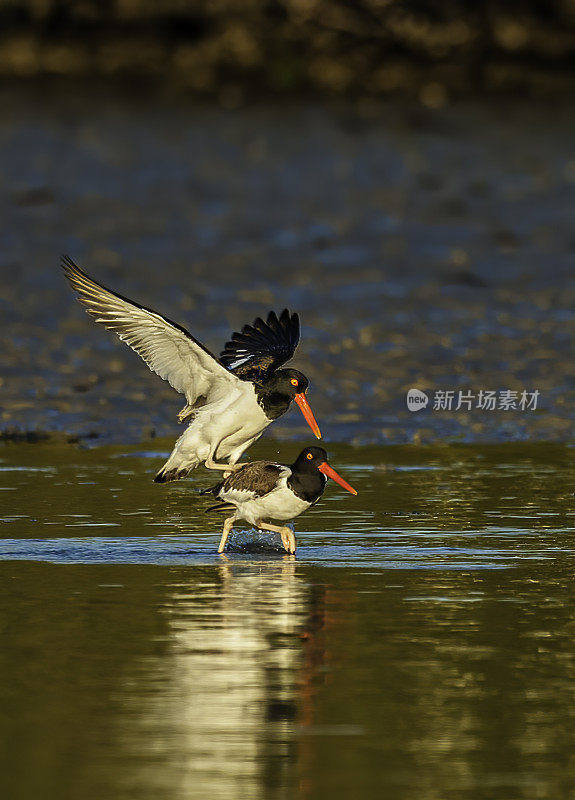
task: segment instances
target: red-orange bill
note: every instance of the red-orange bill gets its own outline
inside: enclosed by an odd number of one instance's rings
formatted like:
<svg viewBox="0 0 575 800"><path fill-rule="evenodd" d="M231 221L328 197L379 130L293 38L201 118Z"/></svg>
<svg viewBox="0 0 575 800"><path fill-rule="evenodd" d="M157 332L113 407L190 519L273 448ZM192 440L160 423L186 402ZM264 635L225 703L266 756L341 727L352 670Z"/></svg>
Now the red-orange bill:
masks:
<svg viewBox="0 0 575 800"><path fill-rule="evenodd" d="M332 479L352 494L357 495L357 491L338 474L327 462L324 462L318 466L318 469L324 474Z"/></svg>
<svg viewBox="0 0 575 800"><path fill-rule="evenodd" d="M318 439L321 439L321 433L304 393L295 394L295 400L308 424Z"/></svg>

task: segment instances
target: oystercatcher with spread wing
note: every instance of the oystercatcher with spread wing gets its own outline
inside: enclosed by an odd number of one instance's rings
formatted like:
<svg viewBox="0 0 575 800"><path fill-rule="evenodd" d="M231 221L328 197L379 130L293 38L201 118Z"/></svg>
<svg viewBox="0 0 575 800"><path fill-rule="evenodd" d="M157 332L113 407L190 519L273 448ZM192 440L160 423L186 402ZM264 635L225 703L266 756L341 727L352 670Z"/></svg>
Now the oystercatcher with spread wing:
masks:
<svg viewBox="0 0 575 800"><path fill-rule="evenodd" d="M285 309L278 317L272 310L265 321L258 317L252 325L245 325L240 333L234 333L218 359L181 326L97 283L65 256L63 269L70 284L95 320L114 332L144 359L148 367L186 397L187 404L178 416L180 422L192 418L188 428L177 441L167 462L154 478L155 482L166 482L184 477L202 462L209 468L231 472L241 455L263 432L270 423L286 412L294 399L316 437L322 436L306 398L308 378L296 369L278 369L292 358L300 338L299 316Z"/></svg>
<svg viewBox="0 0 575 800"><path fill-rule="evenodd" d="M222 502L210 507L207 511L234 510L225 521L218 551L223 552L235 520L242 519L262 530L280 533L284 547L288 553L295 553L296 547L295 535L287 526L277 526L265 521L269 518L284 521L295 518L319 500L323 493L329 476L353 495L358 493L327 462L327 452L320 447L308 447L302 451L294 463L289 466L267 461L261 461L245 464L215 486L202 492L212 494Z"/></svg>

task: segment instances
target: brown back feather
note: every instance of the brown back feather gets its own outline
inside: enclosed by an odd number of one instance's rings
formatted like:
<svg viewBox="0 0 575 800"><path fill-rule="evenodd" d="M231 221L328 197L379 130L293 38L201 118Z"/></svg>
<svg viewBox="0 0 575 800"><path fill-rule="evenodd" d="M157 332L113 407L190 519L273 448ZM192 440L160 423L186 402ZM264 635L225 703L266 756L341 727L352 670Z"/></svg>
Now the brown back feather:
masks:
<svg viewBox="0 0 575 800"><path fill-rule="evenodd" d="M258 497L264 496L270 492L275 488L278 478L284 468L275 462L258 461L244 465L241 469L234 472L224 480L220 493L225 493L226 490L251 491Z"/></svg>

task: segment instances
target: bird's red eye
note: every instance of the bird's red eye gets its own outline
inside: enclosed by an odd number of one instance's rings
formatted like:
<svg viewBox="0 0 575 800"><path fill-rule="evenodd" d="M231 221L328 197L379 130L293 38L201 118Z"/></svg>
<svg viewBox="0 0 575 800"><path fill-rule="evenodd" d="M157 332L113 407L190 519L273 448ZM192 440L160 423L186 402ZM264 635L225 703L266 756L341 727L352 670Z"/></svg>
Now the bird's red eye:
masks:
<svg viewBox="0 0 575 800"><path fill-rule="evenodd" d="M312 460L313 459L313 455L310 453L308 453L307 456L306 456L308 460Z"/></svg>
<svg viewBox="0 0 575 800"><path fill-rule="evenodd" d="M291 381L290 381L293 386L298 386L298 380L294 378L292 378Z"/></svg>

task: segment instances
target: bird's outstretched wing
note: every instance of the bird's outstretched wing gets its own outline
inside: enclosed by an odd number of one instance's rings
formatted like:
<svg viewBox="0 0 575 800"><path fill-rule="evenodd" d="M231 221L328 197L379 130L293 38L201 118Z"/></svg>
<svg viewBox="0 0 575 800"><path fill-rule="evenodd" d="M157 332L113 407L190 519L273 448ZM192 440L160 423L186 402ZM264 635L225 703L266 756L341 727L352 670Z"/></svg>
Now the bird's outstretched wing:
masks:
<svg viewBox="0 0 575 800"><path fill-rule="evenodd" d="M279 318L274 311L269 312L266 322L258 317L252 325L245 325L240 333L234 332L220 355L220 362L241 379L259 380L269 372L277 369L292 358L300 338L300 324L298 314L284 309Z"/></svg>
<svg viewBox="0 0 575 800"><path fill-rule="evenodd" d="M157 313L123 297L93 280L67 257L63 257L62 264L66 277L82 303L95 320L114 332L136 352L141 356L151 370L167 381L177 391L185 395L189 408L198 407L241 385L240 380L228 370L199 342L182 327Z"/></svg>

